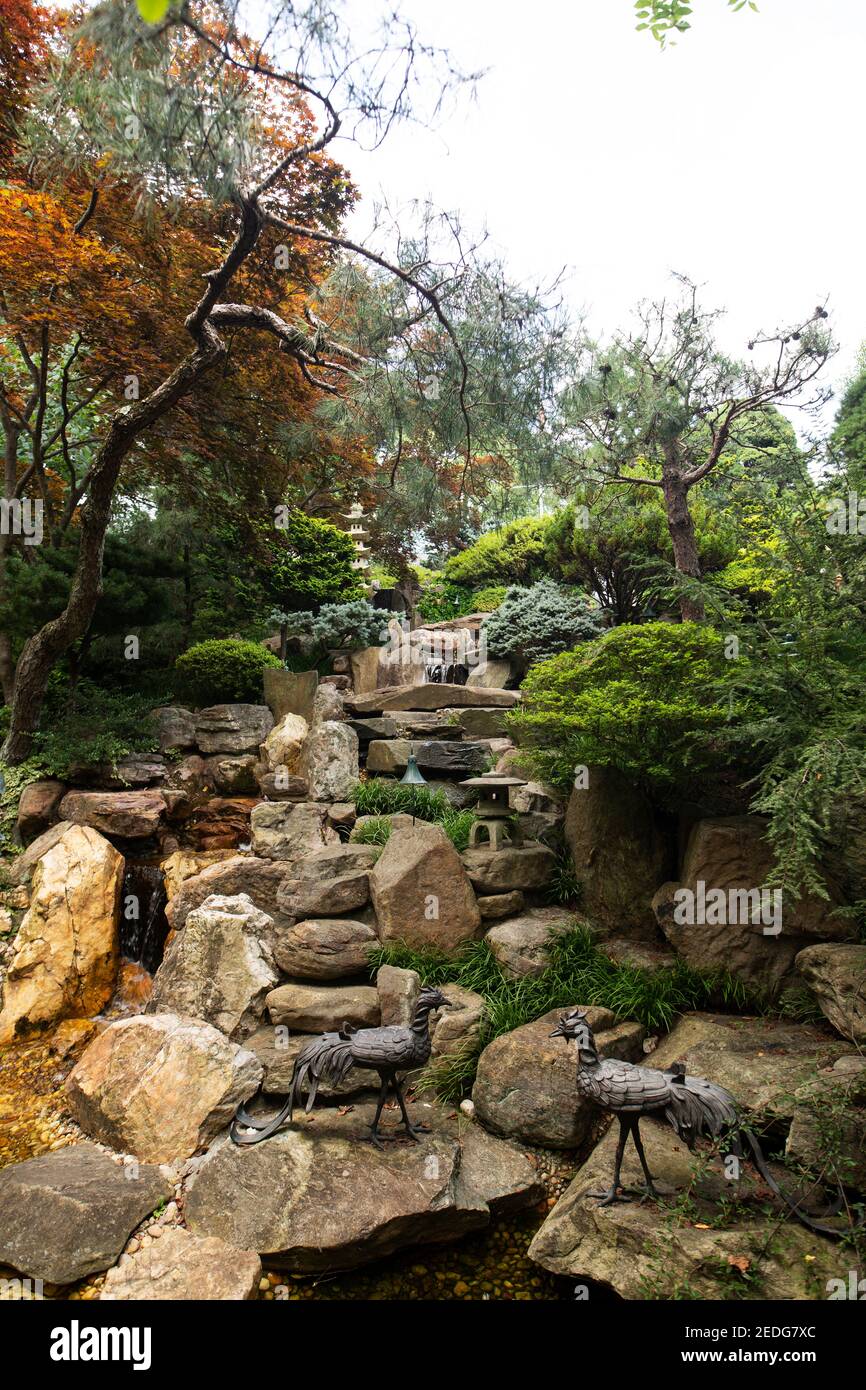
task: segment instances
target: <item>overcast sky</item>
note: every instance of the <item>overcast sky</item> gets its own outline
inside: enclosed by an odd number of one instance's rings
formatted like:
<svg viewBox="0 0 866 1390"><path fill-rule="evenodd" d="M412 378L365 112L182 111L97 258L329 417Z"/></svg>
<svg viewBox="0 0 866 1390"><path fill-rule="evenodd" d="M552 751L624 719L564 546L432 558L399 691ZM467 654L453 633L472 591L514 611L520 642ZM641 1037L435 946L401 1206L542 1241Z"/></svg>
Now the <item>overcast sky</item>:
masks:
<svg viewBox="0 0 866 1390"><path fill-rule="evenodd" d="M598 333L623 326L635 302L664 290L670 270L682 271L706 286L705 302L728 309L724 345L738 354L753 331L793 320L827 297L842 350L831 371L837 384L844 383L866 334L863 135L866 76L866 0L760 0L760 13L731 14L723 0L695 0L694 29L663 53L648 35L636 33L630 0L397 0L396 10L415 19L423 38L446 47L464 69L486 68L475 103L465 100L432 131L401 128L371 155L345 143L333 150L350 168L365 195L352 229L363 234L378 196L398 205L429 196L441 208L458 209L471 228L485 227L516 278L545 281L567 266L569 299ZM372 0L348 0L347 17L369 18Z"/></svg>

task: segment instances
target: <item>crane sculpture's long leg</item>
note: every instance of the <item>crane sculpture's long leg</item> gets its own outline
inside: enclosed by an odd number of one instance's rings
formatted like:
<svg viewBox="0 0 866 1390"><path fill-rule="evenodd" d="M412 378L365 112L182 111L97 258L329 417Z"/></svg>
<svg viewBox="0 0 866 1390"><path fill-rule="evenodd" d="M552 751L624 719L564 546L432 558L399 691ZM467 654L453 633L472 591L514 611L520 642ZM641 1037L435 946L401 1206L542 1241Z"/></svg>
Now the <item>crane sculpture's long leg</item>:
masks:
<svg viewBox="0 0 866 1390"><path fill-rule="evenodd" d="M624 1193L620 1195L620 1178L625 1146L628 1136L632 1129L632 1116L621 1116L619 1121L620 1127L620 1132L616 1150L614 1173L612 1186L605 1192L588 1192L587 1196L600 1199L599 1206L605 1206L618 1201L625 1201L630 1200Z"/></svg>
<svg viewBox="0 0 866 1390"><path fill-rule="evenodd" d="M429 1132L429 1127L422 1124L413 1125L409 1117L400 1085L396 1077L393 1080L393 1088L401 1110L404 1124L407 1132L410 1137L418 1143L417 1134Z"/></svg>
<svg viewBox="0 0 866 1390"><path fill-rule="evenodd" d="M646 1188L641 1201L649 1197L657 1198L661 1195L654 1185L653 1177L648 1167L639 1131L639 1116L633 1116L630 1127L633 1140L646 1180Z"/></svg>
<svg viewBox="0 0 866 1390"><path fill-rule="evenodd" d="M376 1147L381 1149L383 1146L381 1137L378 1128L379 1121L392 1079L386 1074L380 1073L380 1091L374 1120L371 1125L371 1140Z"/></svg>

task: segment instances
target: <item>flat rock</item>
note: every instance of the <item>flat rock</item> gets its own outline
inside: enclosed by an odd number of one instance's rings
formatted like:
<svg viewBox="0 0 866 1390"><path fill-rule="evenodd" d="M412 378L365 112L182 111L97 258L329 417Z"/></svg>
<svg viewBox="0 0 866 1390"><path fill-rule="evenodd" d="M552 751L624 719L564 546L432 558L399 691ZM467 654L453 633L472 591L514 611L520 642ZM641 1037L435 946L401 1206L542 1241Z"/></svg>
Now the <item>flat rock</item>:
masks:
<svg viewBox="0 0 866 1390"><path fill-rule="evenodd" d="M549 947L552 936L568 930L574 925L574 917L560 908L536 908L500 923L487 932L485 938L504 973L514 979L541 974L549 965Z"/></svg>
<svg viewBox="0 0 866 1390"><path fill-rule="evenodd" d="M60 811L62 820L88 826L102 833L124 839L145 839L155 834L166 808L164 797L156 790L126 791L71 791L61 800Z"/></svg>
<svg viewBox="0 0 866 1390"><path fill-rule="evenodd" d="M265 1009L265 999L279 979L272 951L274 928L272 919L256 907L248 896L241 894L233 896L213 896L188 914L183 930L174 936L155 975L147 1012L153 1014L178 1014L204 1020L238 1043L254 1031Z"/></svg>
<svg viewBox="0 0 866 1390"><path fill-rule="evenodd" d="M267 1010L272 1023L285 1025L291 1029L305 1033L316 1033L339 1030L345 1022L358 1028L379 1026L380 1020L379 996L374 986L328 986L304 984L295 982L279 986L268 994L266 1001Z"/></svg>
<svg viewBox="0 0 866 1390"><path fill-rule="evenodd" d="M485 770L488 764L490 753L488 746L484 743L466 740L436 739L418 742L415 749L416 760L420 769L425 772L430 771L438 775L465 776L477 775Z"/></svg>
<svg viewBox="0 0 866 1390"><path fill-rule="evenodd" d="M796 963L797 970L817 998L820 1008L837 1032L856 1043L866 1042L866 945L852 944L823 944L808 947L798 953Z"/></svg>
<svg viewBox="0 0 866 1390"><path fill-rule="evenodd" d="M320 917L349 913L365 906L369 900L369 872L381 852L376 845L341 843L311 853L293 867L296 877L285 881L277 897L280 910L296 919Z"/></svg>
<svg viewBox="0 0 866 1390"><path fill-rule="evenodd" d="M412 829L394 829L370 875L370 888L382 942L401 941L416 948L431 946L450 954L479 934L481 921L475 897L457 851L439 825L416 825Z"/></svg>
<svg viewBox="0 0 866 1390"><path fill-rule="evenodd" d="M113 1265L134 1228L164 1199L172 1196L172 1189L157 1167L143 1164L132 1169L116 1162L89 1143L79 1143L0 1170L0 1261L27 1276L64 1286Z"/></svg>
<svg viewBox="0 0 866 1390"><path fill-rule="evenodd" d="M467 687L472 688L486 689L493 688L504 688L511 678L513 673L510 661L503 659L489 659L472 670L467 679Z"/></svg>
<svg viewBox="0 0 866 1390"><path fill-rule="evenodd" d="M493 739L507 736L507 709L499 708L481 708L467 707L467 708L444 711L445 717L451 717L468 738Z"/></svg>
<svg viewBox="0 0 866 1390"><path fill-rule="evenodd" d="M314 802L289 803L285 802L261 802L253 809L250 820L253 853L258 856L274 860L292 861L301 859L315 851L340 842L337 832L327 821L325 805Z"/></svg>
<svg viewBox="0 0 866 1390"><path fill-rule="evenodd" d="M392 738L387 740L375 739L369 742L365 766L368 772L389 775L405 772L409 758L416 745L408 738Z"/></svg>
<svg viewBox="0 0 866 1390"><path fill-rule="evenodd" d="M239 1103L250 1098L258 1088L264 1072L256 1056L230 1042L221 1031L200 1020L165 1014L136 1016L112 1023L91 1043L67 1079L66 1092L72 1110L84 1132L114 1148L148 1162L168 1163L187 1158L204 1146L229 1123Z"/></svg>
<svg viewBox="0 0 866 1390"><path fill-rule="evenodd" d="M216 705L199 711L196 717L195 740L202 753L234 753L255 752L266 739L274 724L274 718L268 706L238 703Z"/></svg>
<svg viewBox="0 0 866 1390"><path fill-rule="evenodd" d="M511 892L478 897L479 910L483 921L498 920L521 913L525 905L525 898L522 892L516 890Z"/></svg>
<svg viewBox="0 0 866 1390"><path fill-rule="evenodd" d="M474 1132L465 1151L458 1123L447 1107L415 1103L411 1109L432 1128L420 1144L393 1143L380 1152L368 1142L374 1106L357 1105L347 1115L328 1108L302 1118L264 1143L244 1148L221 1142L215 1145L190 1180L185 1207L186 1221L196 1234L210 1234L270 1257L279 1267L302 1273L319 1273L356 1267L406 1247L449 1241L488 1225L492 1207L537 1201L538 1187L531 1164L519 1164L512 1150L501 1153L492 1135L480 1140Z"/></svg>
<svg viewBox="0 0 866 1390"><path fill-rule="evenodd" d="M518 847L507 846L499 851L482 848L466 850L461 857L471 883L478 893L495 895L518 890L535 890L543 887L549 882L556 863L556 857L552 850L536 842L529 841Z"/></svg>
<svg viewBox="0 0 866 1390"><path fill-rule="evenodd" d="M719 1300L729 1288L729 1298L749 1297L752 1286L738 1276L735 1261L741 1261L765 1299L806 1300L826 1296L827 1280L840 1274L839 1244L810 1233L778 1212L768 1219L765 1214L768 1192L763 1180L753 1181L744 1167L738 1181L726 1181L718 1160L705 1170L703 1155L693 1154L668 1126L648 1120L641 1123L641 1135L650 1169L664 1191L690 1191L690 1220L676 1217L664 1203L616 1203L603 1208L586 1194L610 1187L618 1129L613 1125L536 1234L528 1251L531 1258L552 1273L599 1282L629 1300L690 1298ZM622 1172L623 1184L635 1186L643 1180L636 1153L629 1141ZM719 1200L740 1198L742 1205L736 1216L726 1207L724 1226L718 1227ZM777 1177L790 1187L790 1177L775 1169ZM729 1280L720 1281L719 1268L730 1271Z"/></svg>
<svg viewBox="0 0 866 1390"><path fill-rule="evenodd" d="M346 701L347 709L355 716L388 713L392 711L424 711L471 707L512 708L520 702L520 692L510 690L431 683L417 686L407 685L380 689L363 695L348 695Z"/></svg>
<svg viewBox="0 0 866 1390"><path fill-rule="evenodd" d="M287 974L305 979L326 980L356 975L366 970L370 951L380 943L374 928L366 923L347 918L304 919L288 928L279 928L276 934L274 952L277 965Z"/></svg>
<svg viewBox="0 0 866 1390"><path fill-rule="evenodd" d="M302 717L308 724L312 722L315 698L318 686L318 674L316 670L293 672L278 668L265 668L263 674L264 697L276 723L290 713Z"/></svg>
<svg viewBox="0 0 866 1390"><path fill-rule="evenodd" d="M840 1040L833 1041L822 1028L775 1019L696 1012L683 1017L652 1054L651 1065L663 1070L675 1062L684 1062L687 1073L705 1077L727 1088L741 1104L752 1110L785 1116L793 1114L795 1091L815 1075L816 1068L830 1066L851 1047Z"/></svg>
<svg viewBox="0 0 866 1390"><path fill-rule="evenodd" d="M537 1020L494 1039L481 1054L472 1096L479 1120L493 1132L554 1149L576 1148L588 1138L600 1119L598 1109L576 1095L576 1059L574 1045L549 1036L565 1009L557 1008ZM594 1033L600 1056L642 1062L643 1029L635 1022L616 1023L612 1012L592 1005L585 1010Z"/></svg>
<svg viewBox="0 0 866 1390"><path fill-rule="evenodd" d="M256 1298L262 1271L261 1260L255 1251L241 1250L215 1237L197 1237L180 1226L163 1230L158 1240L122 1260L120 1265L109 1270L100 1295L100 1301L240 1301Z"/></svg>
<svg viewBox="0 0 866 1390"><path fill-rule="evenodd" d="M108 1002L114 987L118 959L117 920L125 860L96 829L65 823L34 867L29 904L13 942L3 990L0 1017L0 1042L4 1043L67 1017L86 1017L96 1013Z"/></svg>

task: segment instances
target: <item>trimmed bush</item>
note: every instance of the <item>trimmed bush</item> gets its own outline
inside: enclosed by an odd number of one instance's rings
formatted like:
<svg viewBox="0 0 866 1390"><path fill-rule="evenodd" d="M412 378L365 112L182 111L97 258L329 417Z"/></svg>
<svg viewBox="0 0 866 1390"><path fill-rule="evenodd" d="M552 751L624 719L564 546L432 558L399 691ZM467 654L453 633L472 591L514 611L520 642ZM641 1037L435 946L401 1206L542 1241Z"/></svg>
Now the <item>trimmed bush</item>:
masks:
<svg viewBox="0 0 866 1390"><path fill-rule="evenodd" d="M267 668L279 668L282 664L275 655L257 643L238 639L212 639L192 646L176 659L175 668L178 678L179 696L193 700L200 707L223 703L260 703L263 698L263 671Z"/></svg>
<svg viewBox="0 0 866 1390"><path fill-rule="evenodd" d="M507 593L507 585L491 585L475 592L472 597L473 609L477 612L494 612L505 600Z"/></svg>
<svg viewBox="0 0 866 1390"><path fill-rule="evenodd" d="M562 653L533 667L523 684L524 708L509 718L509 724L543 778L564 787L571 785L575 766L612 766L638 781L667 789L686 785L697 772L724 761L713 736L734 714L721 690L735 663L725 660L723 636L708 625L657 623L616 628L576 651Z"/></svg>

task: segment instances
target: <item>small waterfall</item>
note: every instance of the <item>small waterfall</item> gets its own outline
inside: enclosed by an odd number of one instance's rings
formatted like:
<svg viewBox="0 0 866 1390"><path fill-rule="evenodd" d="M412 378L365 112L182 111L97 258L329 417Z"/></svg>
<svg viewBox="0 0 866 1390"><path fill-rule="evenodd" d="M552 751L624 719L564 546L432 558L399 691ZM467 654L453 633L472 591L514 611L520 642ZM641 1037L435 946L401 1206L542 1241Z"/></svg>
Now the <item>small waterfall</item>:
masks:
<svg viewBox="0 0 866 1390"><path fill-rule="evenodd" d="M427 683L448 683L465 686L469 673L468 667L461 663L439 661L430 663L425 666L425 679Z"/></svg>
<svg viewBox="0 0 866 1390"><path fill-rule="evenodd" d="M163 872L157 865L128 862L125 871L121 904L119 930L121 956L127 960L139 963L151 974L155 973L162 959L164 946L169 927L165 912L167 899Z"/></svg>

